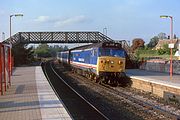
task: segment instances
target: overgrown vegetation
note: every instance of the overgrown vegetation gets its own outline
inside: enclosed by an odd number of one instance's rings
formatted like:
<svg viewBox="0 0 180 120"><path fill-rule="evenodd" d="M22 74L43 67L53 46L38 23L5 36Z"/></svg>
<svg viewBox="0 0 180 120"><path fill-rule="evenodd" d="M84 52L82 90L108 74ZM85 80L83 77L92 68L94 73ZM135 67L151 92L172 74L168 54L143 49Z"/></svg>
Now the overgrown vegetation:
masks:
<svg viewBox="0 0 180 120"><path fill-rule="evenodd" d="M165 44L162 49L156 50L150 49L152 48L147 47L147 45L144 47L138 48L135 52L135 56L136 56L138 60L140 60L144 58L144 59L148 59L152 57L160 58L165 59L169 59L170 53L170 49L168 48L168 44ZM173 54L175 54L176 50L177 49L173 49Z"/></svg>
<svg viewBox="0 0 180 120"><path fill-rule="evenodd" d="M34 48L30 47L28 48L26 44L18 44L12 47L12 54L14 58L14 62L15 66L21 65L24 64L28 64L32 62L33 60L34 62L34 59L33 52L34 54L33 49Z"/></svg>
<svg viewBox="0 0 180 120"><path fill-rule="evenodd" d="M154 36L153 39L152 37L150 41L147 45L147 47L152 49L153 48L158 44L159 38L158 36Z"/></svg>
<svg viewBox="0 0 180 120"><path fill-rule="evenodd" d="M170 49L168 48L168 44L164 44L162 49L158 49L157 51L158 55L170 55ZM173 54L175 54L176 50L177 49L173 49Z"/></svg>
<svg viewBox="0 0 180 120"><path fill-rule="evenodd" d="M165 59L169 59L170 51L169 47L168 49L168 44L164 44L162 48L157 50L154 49L157 44L158 44L160 38L161 39L167 39L166 34L164 33L159 33L158 36L154 36L147 45L144 45L144 43L143 39L139 38L140 39L134 39L133 41L133 45L131 46L131 50L132 50L137 60L140 60L144 58L145 59L149 59L147 58L153 57ZM176 50L177 49L173 49L173 54L175 54Z"/></svg>
<svg viewBox="0 0 180 120"><path fill-rule="evenodd" d="M37 57L41 58L56 57L56 53L61 51L68 50L68 47L66 46L64 47L56 45L54 46L50 46L46 44L41 44L35 49L34 54L38 56Z"/></svg>
<svg viewBox="0 0 180 120"><path fill-rule="evenodd" d="M139 38L134 38L136 39L133 39L132 43L133 43L131 47L132 52L133 51L139 48L143 48L144 47L144 43L145 43L143 39Z"/></svg>
<svg viewBox="0 0 180 120"><path fill-rule="evenodd" d="M56 45L52 46L50 46L46 44L41 44L36 48L33 49L33 47L29 47L25 44L18 44L14 46L13 45L12 52L12 53L14 57L14 65L17 66L27 64L25 65L30 64L34 62L38 62L41 58L56 57L56 53L64 50L66 50L69 48L66 46L64 47Z"/></svg>

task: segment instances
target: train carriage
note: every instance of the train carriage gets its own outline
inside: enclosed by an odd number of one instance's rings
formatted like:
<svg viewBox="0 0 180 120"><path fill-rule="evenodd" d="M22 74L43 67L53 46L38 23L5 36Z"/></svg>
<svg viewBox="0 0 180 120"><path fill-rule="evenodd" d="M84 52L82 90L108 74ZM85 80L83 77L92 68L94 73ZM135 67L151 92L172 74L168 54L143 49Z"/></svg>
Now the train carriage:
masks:
<svg viewBox="0 0 180 120"><path fill-rule="evenodd" d="M72 50L70 56L71 56L70 59L70 64L75 67L78 68L79 68L86 71L96 73L97 64L96 66L97 60L97 51L96 53L94 52L98 50L95 48L88 48L86 49Z"/></svg>
<svg viewBox="0 0 180 120"><path fill-rule="evenodd" d="M113 83L118 81L117 77L118 78L123 77L125 73L125 61L126 53L124 49L123 50L120 43L114 43L102 42L104 43L99 43L83 46L79 47L69 50L69 52L63 52L62 51L61 56L63 56L63 54L67 54L70 56L66 57L66 61L68 61L73 68L78 69L82 71L82 74L87 74L98 81L100 77L101 78L105 80L103 81L109 82L109 81ZM60 57L61 61L65 58Z"/></svg>
<svg viewBox="0 0 180 120"><path fill-rule="evenodd" d="M57 55L57 59L62 62L65 63L69 64L70 63L69 60L69 56L70 52L69 54L70 51L64 51L62 52L58 52Z"/></svg>

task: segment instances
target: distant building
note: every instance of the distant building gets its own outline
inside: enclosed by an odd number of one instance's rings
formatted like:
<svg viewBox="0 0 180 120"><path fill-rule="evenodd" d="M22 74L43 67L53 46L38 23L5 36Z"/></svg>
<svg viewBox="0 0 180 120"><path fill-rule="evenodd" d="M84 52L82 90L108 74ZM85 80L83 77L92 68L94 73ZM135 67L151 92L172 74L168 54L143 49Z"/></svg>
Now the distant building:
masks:
<svg viewBox="0 0 180 120"><path fill-rule="evenodd" d="M163 47L163 45L167 44L174 43L176 49L177 48L178 48L179 45L177 44L180 44L180 39L173 39L172 43L170 39L160 39L158 43L155 47L155 50L162 49Z"/></svg>

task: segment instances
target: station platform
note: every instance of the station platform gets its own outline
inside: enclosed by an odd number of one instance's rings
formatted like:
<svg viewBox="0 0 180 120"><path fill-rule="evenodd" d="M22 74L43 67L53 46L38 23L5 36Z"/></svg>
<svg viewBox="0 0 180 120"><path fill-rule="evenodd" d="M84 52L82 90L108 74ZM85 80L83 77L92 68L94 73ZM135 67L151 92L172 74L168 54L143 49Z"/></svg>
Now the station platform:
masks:
<svg viewBox="0 0 180 120"><path fill-rule="evenodd" d="M37 67L16 67L16 68L12 76L12 84L10 87L7 91L5 95L0 96L0 120L47 120L51 119L56 120L71 120L72 118L68 111L65 108L61 100L59 100L55 93L49 84L45 76L44 75L42 70L40 66L35 66Z"/></svg>
<svg viewBox="0 0 180 120"><path fill-rule="evenodd" d="M163 73L155 71L149 71L137 69L128 69L126 72L126 74L132 78L140 79L142 80L151 82L159 84L165 84L169 86L176 87L180 89L180 75L174 74L172 77L172 79L170 79L170 75L167 73Z"/></svg>
<svg viewBox="0 0 180 120"><path fill-rule="evenodd" d="M152 71L149 71L137 69L127 69L126 72L127 76L129 76L131 78L132 82L132 87L146 91L150 92L159 96L167 99L172 98L178 100L180 103L180 75L176 74L173 75L171 79L168 73L164 73Z"/></svg>

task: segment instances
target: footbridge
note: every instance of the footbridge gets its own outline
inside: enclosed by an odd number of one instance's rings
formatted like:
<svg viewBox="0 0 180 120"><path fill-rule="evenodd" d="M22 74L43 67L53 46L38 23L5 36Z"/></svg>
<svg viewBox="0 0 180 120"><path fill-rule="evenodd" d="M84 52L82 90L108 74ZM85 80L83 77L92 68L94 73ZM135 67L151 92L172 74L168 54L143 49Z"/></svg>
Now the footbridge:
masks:
<svg viewBox="0 0 180 120"><path fill-rule="evenodd" d="M126 41L127 40L114 40L98 31L92 31L88 32L81 31L77 32L19 32L7 39L8 40L3 41L3 43L10 44L13 46L19 44L19 43L24 44L28 44L32 43L36 44L41 43L90 43L107 42L117 42L121 43L123 48L124 48L128 51L129 51L129 47Z"/></svg>
<svg viewBox="0 0 180 120"><path fill-rule="evenodd" d="M14 45L20 43L26 44L33 43L96 43L106 41L112 42L115 40L113 40L107 36L101 33L102 32L98 32L94 31L96 32L19 32L14 35L10 38L4 41L4 43L8 43Z"/></svg>
<svg viewBox="0 0 180 120"><path fill-rule="evenodd" d="M2 44L8 44L14 46L18 44L27 44L34 43L32 44L47 43L83 43L90 43L107 42L115 42L123 44L122 45L122 49L123 47L130 56L131 52L129 45L128 45L126 40L114 40L100 32L96 31L91 31L87 32L83 31L70 32L66 32L62 31L63 32L19 32L15 34L6 40L2 42L4 43Z"/></svg>

